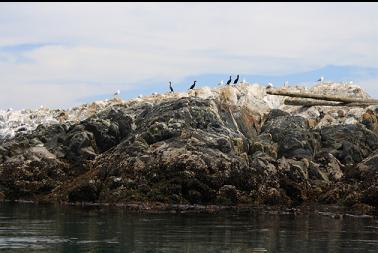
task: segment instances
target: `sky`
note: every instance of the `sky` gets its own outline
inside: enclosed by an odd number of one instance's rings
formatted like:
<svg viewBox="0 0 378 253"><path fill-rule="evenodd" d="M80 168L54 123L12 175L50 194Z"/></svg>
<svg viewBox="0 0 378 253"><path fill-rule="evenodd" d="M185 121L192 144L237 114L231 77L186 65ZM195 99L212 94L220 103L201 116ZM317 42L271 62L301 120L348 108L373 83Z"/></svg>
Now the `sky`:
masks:
<svg viewBox="0 0 378 253"><path fill-rule="evenodd" d="M126 99L155 92L168 92L168 80L176 90L185 91L196 79L198 86L216 86L220 80L226 81L230 75L240 74L247 82L272 83L280 87L286 79L291 84L313 85L320 76L332 81L350 81L361 86L373 97L378 98L378 14L378 3L0 3L0 109L13 108L36 108L41 105L52 108L66 108L99 99L111 98L113 93L119 89L121 97Z"/></svg>

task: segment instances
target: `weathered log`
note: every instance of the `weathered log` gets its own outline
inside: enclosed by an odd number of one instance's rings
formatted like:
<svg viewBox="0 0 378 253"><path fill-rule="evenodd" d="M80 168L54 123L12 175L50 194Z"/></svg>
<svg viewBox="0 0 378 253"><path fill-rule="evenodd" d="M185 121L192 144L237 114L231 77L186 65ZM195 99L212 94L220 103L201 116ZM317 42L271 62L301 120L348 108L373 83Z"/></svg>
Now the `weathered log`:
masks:
<svg viewBox="0 0 378 253"><path fill-rule="evenodd" d="M373 104L378 104L378 100L374 99L368 99L356 98L337 96L326 95L309 93L307 92L292 92L284 90L274 89L267 89L267 94L273 95L277 95L293 97L308 98L321 100L330 101L335 101L347 103L352 103Z"/></svg>
<svg viewBox="0 0 378 253"><path fill-rule="evenodd" d="M284 100L284 104L287 105L306 106L346 106L350 107L355 106L362 107L366 107L370 105L372 105L372 103L359 103L361 102L347 103L321 100L317 100L297 99L289 99L289 98Z"/></svg>

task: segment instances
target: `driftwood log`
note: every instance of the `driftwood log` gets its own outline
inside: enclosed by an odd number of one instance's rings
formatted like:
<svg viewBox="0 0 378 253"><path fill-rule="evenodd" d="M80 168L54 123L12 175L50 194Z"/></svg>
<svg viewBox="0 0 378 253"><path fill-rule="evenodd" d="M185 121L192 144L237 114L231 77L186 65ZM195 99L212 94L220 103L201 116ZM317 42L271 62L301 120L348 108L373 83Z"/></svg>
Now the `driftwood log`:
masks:
<svg viewBox="0 0 378 253"><path fill-rule="evenodd" d="M351 107L354 106L363 107L367 107L373 104L375 103L359 103L361 102L355 103L357 102L352 103L348 103L329 101L320 100L306 99L292 99L288 98L284 100L284 104L287 105L306 106L347 106Z"/></svg>
<svg viewBox="0 0 378 253"><path fill-rule="evenodd" d="M320 94L316 94L305 92L294 92L285 90L273 89L267 89L267 94L285 96L299 98L308 98L306 99L286 99L284 103L287 105L315 106L323 105L326 106L361 106L363 107L371 105L378 105L378 100L374 99L352 98L350 97L336 96Z"/></svg>

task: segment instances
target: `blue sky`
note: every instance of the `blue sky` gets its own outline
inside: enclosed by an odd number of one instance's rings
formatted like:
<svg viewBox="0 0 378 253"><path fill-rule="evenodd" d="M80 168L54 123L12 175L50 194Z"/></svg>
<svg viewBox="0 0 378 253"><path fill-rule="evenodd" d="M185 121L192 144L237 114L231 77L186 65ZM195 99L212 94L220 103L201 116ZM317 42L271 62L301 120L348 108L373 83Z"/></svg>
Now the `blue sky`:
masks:
<svg viewBox="0 0 378 253"><path fill-rule="evenodd" d="M147 95L153 92L164 92L168 90L168 80L172 81L177 90L186 90L195 79L199 86L216 86L220 80L226 81L229 75L239 74L248 81L265 84L270 81L279 87L286 79L292 84L304 84L311 86L321 76L333 81L352 81L366 89L371 96L378 98L378 3L166 3L0 3L0 108L33 108L43 105L55 108L72 106L98 99L110 98L115 90L120 89L122 98L131 98L140 94Z"/></svg>

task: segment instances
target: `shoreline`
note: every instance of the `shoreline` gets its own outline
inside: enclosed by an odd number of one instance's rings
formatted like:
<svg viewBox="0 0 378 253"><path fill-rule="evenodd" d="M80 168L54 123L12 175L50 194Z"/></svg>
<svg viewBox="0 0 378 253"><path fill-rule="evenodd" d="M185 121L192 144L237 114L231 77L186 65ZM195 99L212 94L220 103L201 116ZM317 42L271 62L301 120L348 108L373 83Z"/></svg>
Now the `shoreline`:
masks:
<svg viewBox="0 0 378 253"><path fill-rule="evenodd" d="M78 202L77 203L67 202L56 203L50 202L42 202L27 200L5 200L0 202L0 206L2 203L9 204L31 205L40 206L39 205L57 207L80 208L82 210L95 210L102 211L106 210L110 211L117 210L123 210L130 213L147 214L170 214L174 215L187 214L191 215L200 214L235 214L246 215L254 213L261 213L277 215L317 215L328 216L334 219L341 219L344 217L367 218L378 219L378 212L376 211L365 212L360 210L354 210L338 205L321 205L314 203L308 203L298 206L293 207L281 206L269 206L265 205L261 206L253 205L240 205L234 206L189 204L169 204L156 202L154 203L100 203Z"/></svg>

